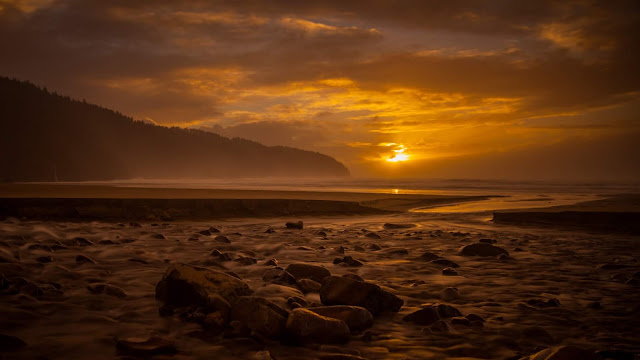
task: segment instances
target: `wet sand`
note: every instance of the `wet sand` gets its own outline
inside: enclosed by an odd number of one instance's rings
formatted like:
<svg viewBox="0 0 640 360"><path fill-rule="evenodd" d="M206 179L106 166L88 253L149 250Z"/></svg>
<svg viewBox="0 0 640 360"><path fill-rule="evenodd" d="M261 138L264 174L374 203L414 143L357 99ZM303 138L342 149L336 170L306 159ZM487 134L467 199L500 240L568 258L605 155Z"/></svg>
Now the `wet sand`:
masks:
<svg viewBox="0 0 640 360"><path fill-rule="evenodd" d="M637 236L603 234L495 224L485 220L489 214L467 213L448 214L401 212L378 215L340 216L300 216L223 219L204 221L148 221L134 222L28 220L9 217L0 222L0 329L2 334L16 337L25 342L7 351L6 341L1 354L8 359L48 358L53 359L118 359L116 343L122 339L158 336L170 341L179 353L155 356L164 359L350 359L345 355L336 358L338 353L358 354L366 359L516 359L556 345L576 345L587 350L622 350L632 354L640 351L637 330L640 326L638 291L640 264ZM155 298L156 286L171 263L180 262L236 274L251 287L254 296L264 297L290 312L289 297L302 297L310 308L321 303L318 292L302 293L296 285L273 284L262 277L272 266L264 264L274 257L282 269L295 262L320 265L335 275L356 274L401 298L405 302L399 312L387 312L376 316L372 328L352 335L346 345L307 344L291 345L279 340L266 340L259 337L207 333L200 324L158 314L162 304ZM428 303L444 303L455 307L464 315L476 314L486 322L444 319L444 323L426 326L402 319ZM509 257L459 255L460 247L481 242L481 238L509 252ZM427 251L458 264L455 275L443 275L444 262L429 262L422 255ZM214 251L256 259L256 263L230 260L210 253ZM363 263L355 268L333 260L349 255ZM285 222L304 220L304 229L286 229ZM95 293L97 283L113 286L112 290ZM209 235L198 234L212 226L222 232ZM384 226L388 224L412 224L408 227Z"/></svg>

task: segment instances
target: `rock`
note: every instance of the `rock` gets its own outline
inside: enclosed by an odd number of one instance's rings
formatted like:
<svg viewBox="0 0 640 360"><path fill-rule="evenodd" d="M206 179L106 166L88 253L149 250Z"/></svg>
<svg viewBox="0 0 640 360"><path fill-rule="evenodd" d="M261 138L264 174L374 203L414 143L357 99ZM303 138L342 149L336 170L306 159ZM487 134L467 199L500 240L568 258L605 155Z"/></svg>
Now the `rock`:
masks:
<svg viewBox="0 0 640 360"><path fill-rule="evenodd" d="M303 221L299 221L297 222L288 222L285 224L286 228L291 229L303 229Z"/></svg>
<svg viewBox="0 0 640 360"><path fill-rule="evenodd" d="M25 342L19 338L14 336L4 334L0 334L0 352L10 352L19 350L27 346Z"/></svg>
<svg viewBox="0 0 640 360"><path fill-rule="evenodd" d="M442 274L446 276L456 276L458 275L457 271L452 268L448 267L442 270Z"/></svg>
<svg viewBox="0 0 640 360"><path fill-rule="evenodd" d="M354 251L361 252L365 252L366 250L365 248L359 245L355 245L354 247Z"/></svg>
<svg viewBox="0 0 640 360"><path fill-rule="evenodd" d="M422 260L429 262L434 261L432 260L440 259L440 256L437 255L431 252L427 251L428 252L425 252L421 255L420 255L419 259Z"/></svg>
<svg viewBox="0 0 640 360"><path fill-rule="evenodd" d="M77 238L72 239L72 243L77 246L89 246L94 245L92 242L84 238L80 237L75 237Z"/></svg>
<svg viewBox="0 0 640 360"><path fill-rule="evenodd" d="M428 263L433 264L435 264L441 266L452 268L458 268L459 266L458 264L454 262L444 258L440 258L440 259L433 260Z"/></svg>
<svg viewBox="0 0 640 360"><path fill-rule="evenodd" d="M75 259L76 263L83 264L87 263L96 264L96 262L90 258L84 255L77 255Z"/></svg>
<svg viewBox="0 0 640 360"><path fill-rule="evenodd" d="M290 264L285 270L292 275L298 280L303 279L310 279L319 283L320 283L327 277L331 275L330 271L325 268L320 266L301 263Z"/></svg>
<svg viewBox="0 0 640 360"><path fill-rule="evenodd" d="M310 308L307 309L320 315L344 321L352 332L361 332L369 328L373 325L373 315L366 309L361 307L342 305L338 305L334 306L323 306Z"/></svg>
<svg viewBox="0 0 640 360"><path fill-rule="evenodd" d="M394 256L396 255L401 256L408 255L409 253L407 249L403 248L390 248L385 251L386 254Z"/></svg>
<svg viewBox="0 0 640 360"><path fill-rule="evenodd" d="M560 346L558 347L548 348L528 357L523 358L523 360L600 360L600 357L593 352L588 351L574 346Z"/></svg>
<svg viewBox="0 0 640 360"><path fill-rule="evenodd" d="M252 333L264 338L273 339L279 338L284 331L288 316L288 311L284 310L274 303L262 297L248 296L243 296L238 298L231 308L231 320L238 321L248 328Z"/></svg>
<svg viewBox="0 0 640 360"><path fill-rule="evenodd" d="M278 266L278 262L277 259L273 258L269 260L263 265L268 266Z"/></svg>
<svg viewBox="0 0 640 360"><path fill-rule="evenodd" d="M135 339L123 340L118 340L116 344L117 354L123 356L130 356L146 358L158 355L169 354L174 354L178 352L173 342L159 337L152 337L146 340Z"/></svg>
<svg viewBox="0 0 640 360"><path fill-rule="evenodd" d="M449 324L443 320L439 320L432 324L429 328L430 332L450 332L454 330L449 326Z"/></svg>
<svg viewBox="0 0 640 360"><path fill-rule="evenodd" d="M513 258L506 254L499 254L497 257L498 260L505 261L514 260Z"/></svg>
<svg viewBox="0 0 640 360"><path fill-rule="evenodd" d="M345 274L341 277L343 277L351 279L362 282L365 282L365 280L360 276L356 274L352 273L347 273L349 274Z"/></svg>
<svg viewBox="0 0 640 360"><path fill-rule="evenodd" d="M309 305L307 301L303 298L299 296L292 296L287 299L287 303L290 305L294 303L296 303L300 305L305 307Z"/></svg>
<svg viewBox="0 0 640 360"><path fill-rule="evenodd" d="M338 253L344 254L345 252L345 248L343 246L339 246L339 247L335 249Z"/></svg>
<svg viewBox="0 0 640 360"><path fill-rule="evenodd" d="M475 314L469 314L465 316L468 319L473 322L475 321L484 322L482 323L486 322L486 320L480 316Z"/></svg>
<svg viewBox="0 0 640 360"><path fill-rule="evenodd" d="M364 235L368 238L375 239L381 239L380 235L379 235L375 233L371 232Z"/></svg>
<svg viewBox="0 0 640 360"><path fill-rule="evenodd" d="M454 325L458 325L469 326L471 325L471 321L465 317L453 317L451 320L451 324Z"/></svg>
<svg viewBox="0 0 640 360"><path fill-rule="evenodd" d="M309 310L303 308L299 308L291 311L286 323L286 331L293 341L300 343L318 343L322 344L331 343L344 343L348 341L350 337L350 330L346 323L340 320L319 315Z"/></svg>
<svg viewBox="0 0 640 360"><path fill-rule="evenodd" d="M275 269L270 269L266 271L263 275L263 279L265 282L269 282L277 284L286 285L296 285L296 278L292 275L286 271L280 268L273 268Z"/></svg>
<svg viewBox="0 0 640 360"><path fill-rule="evenodd" d="M134 227L141 228L142 226L142 225L136 222L130 222L129 225L130 227Z"/></svg>
<svg viewBox="0 0 640 360"><path fill-rule="evenodd" d="M277 231L273 230L275 229L269 228L264 232L267 233L274 233Z"/></svg>
<svg viewBox="0 0 640 360"><path fill-rule="evenodd" d="M497 243L497 240L493 239L492 239L483 238L478 241L480 243L493 244Z"/></svg>
<svg viewBox="0 0 640 360"><path fill-rule="evenodd" d="M551 299L549 299L546 301L538 299L531 299L527 301L527 304L532 306L541 307L539 308L559 307L560 303L558 299L554 298Z"/></svg>
<svg viewBox="0 0 640 360"><path fill-rule="evenodd" d="M227 274L217 271L193 266L181 263L174 263L169 266L162 278L156 287L156 298L164 302L168 305L181 306L205 306L209 304L211 295L218 295L228 302L233 302L237 297L242 296L250 295L252 291L245 282Z"/></svg>
<svg viewBox="0 0 640 360"><path fill-rule="evenodd" d="M257 260L253 258L244 256L240 256L232 261L237 262L244 266L252 265L257 263Z"/></svg>
<svg viewBox="0 0 640 360"><path fill-rule="evenodd" d="M117 243L111 240L107 240L109 239L105 240L102 240L97 243L100 245L116 245Z"/></svg>
<svg viewBox="0 0 640 360"><path fill-rule="evenodd" d="M157 233L159 234L155 234L151 236L152 238L161 240L165 240L166 238L163 234Z"/></svg>
<svg viewBox="0 0 640 360"><path fill-rule="evenodd" d="M367 245L367 247L372 251L377 251L382 250L382 247L374 243Z"/></svg>
<svg viewBox="0 0 640 360"><path fill-rule="evenodd" d="M417 226L414 224L403 224L389 223L385 223L383 226L383 228L388 229L402 229L411 228Z"/></svg>
<svg viewBox="0 0 640 360"><path fill-rule="evenodd" d="M211 234L216 233L220 233L220 230L214 227L210 227L208 230Z"/></svg>
<svg viewBox="0 0 640 360"><path fill-rule="evenodd" d="M215 237L214 240L220 242L230 244L231 242L227 237L222 235L219 235Z"/></svg>
<svg viewBox="0 0 640 360"><path fill-rule="evenodd" d="M350 305L364 307L375 316L384 312L398 312L404 303L404 301L388 291L382 289L377 285L359 281L344 277L329 276L321 282L320 296L321 300L324 305Z"/></svg>
<svg viewBox="0 0 640 360"><path fill-rule="evenodd" d="M213 233L209 230L207 229L205 230L204 230L197 232L198 234L206 236L211 236L212 234Z"/></svg>
<svg viewBox="0 0 640 360"><path fill-rule="evenodd" d="M403 320L414 323L420 325L427 326L432 324L440 320L440 317L437 311L434 307L428 307L418 310L403 317Z"/></svg>
<svg viewBox="0 0 640 360"><path fill-rule="evenodd" d="M36 259L37 262L42 263L49 263L53 261L53 258L50 256L41 256Z"/></svg>
<svg viewBox="0 0 640 360"><path fill-rule="evenodd" d="M461 295L460 294L458 288L449 287L444 289L440 297L443 301L450 301L454 300L459 299Z"/></svg>
<svg viewBox="0 0 640 360"><path fill-rule="evenodd" d="M116 286L104 283L95 283L87 286L87 288L91 293L96 294L100 294L104 293L104 294L120 298L126 298L127 296L126 292L122 289Z"/></svg>
<svg viewBox="0 0 640 360"><path fill-rule="evenodd" d="M300 246L296 249L306 251L314 251L314 249L310 247L306 246Z"/></svg>
<svg viewBox="0 0 640 360"><path fill-rule="evenodd" d="M304 293L316 293L320 291L321 285L321 284L317 282L310 279L301 279L297 281L297 285L300 290Z"/></svg>
<svg viewBox="0 0 640 360"><path fill-rule="evenodd" d="M482 243L477 243L473 244L467 245L461 248L458 253L459 255L468 256L473 256L494 257L503 254L509 255L507 251L499 247L490 244Z"/></svg>
<svg viewBox="0 0 640 360"><path fill-rule="evenodd" d="M335 264L340 264L342 263L348 265L346 266L359 267L365 265L360 261L356 259L355 259L351 256L346 256L341 259L339 258L335 258L333 262Z"/></svg>
<svg viewBox="0 0 640 360"><path fill-rule="evenodd" d="M210 255L215 257L219 257L222 253L217 249L215 249L211 251Z"/></svg>
<svg viewBox="0 0 640 360"><path fill-rule="evenodd" d="M442 318L446 318L462 316L462 313L456 308L452 306L444 304L432 304L434 305L430 305L435 308L438 312L439 316Z"/></svg>
<svg viewBox="0 0 640 360"><path fill-rule="evenodd" d="M315 235L320 236L324 238L326 238L327 237L327 233L323 231L317 231L316 233L315 231Z"/></svg>

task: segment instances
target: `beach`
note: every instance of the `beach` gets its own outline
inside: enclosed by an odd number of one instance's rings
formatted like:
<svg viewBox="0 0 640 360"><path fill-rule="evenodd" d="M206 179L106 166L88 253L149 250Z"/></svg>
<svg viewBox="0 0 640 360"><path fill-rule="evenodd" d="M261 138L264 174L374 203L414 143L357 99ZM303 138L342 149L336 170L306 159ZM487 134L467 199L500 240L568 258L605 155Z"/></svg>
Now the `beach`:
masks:
<svg viewBox="0 0 640 360"><path fill-rule="evenodd" d="M532 221L523 227L515 222L493 222L493 210L459 212L413 211L493 200L493 195L400 195L338 192L233 190L138 188L111 188L104 186L3 185L0 189L3 217L0 227L0 329L3 336L2 357L8 359L84 359L141 358L184 359L521 359L547 348L575 346L605 358L633 359L640 350L636 332L640 325L638 298L640 267L637 234L576 226L568 228ZM221 292L228 314L219 305L195 306L172 303L181 296L176 284L199 285L189 271L209 271L237 287L234 297ZM327 305L367 308L373 320L357 325L347 318L348 334L340 334L341 325L321 315L306 322L326 331L304 333L295 320ZM620 196L604 203L588 204L589 211L634 213L638 197ZM68 208L83 200L86 212L33 211L49 207L54 199ZM201 212L183 213L175 209L192 207L199 201ZM334 291L341 282L348 283L346 297ZM358 304L360 288L366 289L369 299ZM147 204L148 212L122 211ZM251 316L245 316L240 309L251 309ZM181 288L185 298L190 288ZM216 321L216 314L227 314Z"/></svg>

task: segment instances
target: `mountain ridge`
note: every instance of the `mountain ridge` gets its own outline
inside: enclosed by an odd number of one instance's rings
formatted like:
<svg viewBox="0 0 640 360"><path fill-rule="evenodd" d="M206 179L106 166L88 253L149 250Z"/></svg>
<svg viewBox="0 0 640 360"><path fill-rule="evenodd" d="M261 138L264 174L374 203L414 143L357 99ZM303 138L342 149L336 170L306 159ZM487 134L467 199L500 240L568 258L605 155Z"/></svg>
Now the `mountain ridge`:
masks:
<svg viewBox="0 0 640 360"><path fill-rule="evenodd" d="M238 138L229 138L202 130L160 126L137 120L110 109L60 95L25 81L0 76L0 181L68 181L113 180L136 178L176 179L183 178L227 178L257 176L297 177L301 176L334 177L348 176L350 171L341 163L325 154L283 146L267 146L254 141Z"/></svg>

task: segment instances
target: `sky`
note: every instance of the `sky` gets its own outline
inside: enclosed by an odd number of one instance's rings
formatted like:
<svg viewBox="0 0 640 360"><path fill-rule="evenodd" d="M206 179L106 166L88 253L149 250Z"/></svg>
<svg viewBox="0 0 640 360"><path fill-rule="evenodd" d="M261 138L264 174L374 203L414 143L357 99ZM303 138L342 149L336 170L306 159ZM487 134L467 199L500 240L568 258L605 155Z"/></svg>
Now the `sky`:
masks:
<svg viewBox="0 0 640 360"><path fill-rule="evenodd" d="M325 1L255 0L184 1L174 0L68 0L0 0L0 75L19 78L64 94L115 109L136 119L167 126L190 127L274 145L284 145L326 153L347 165L355 177L474 178L640 181L640 45L640 1L531 1L329 0Z"/></svg>

